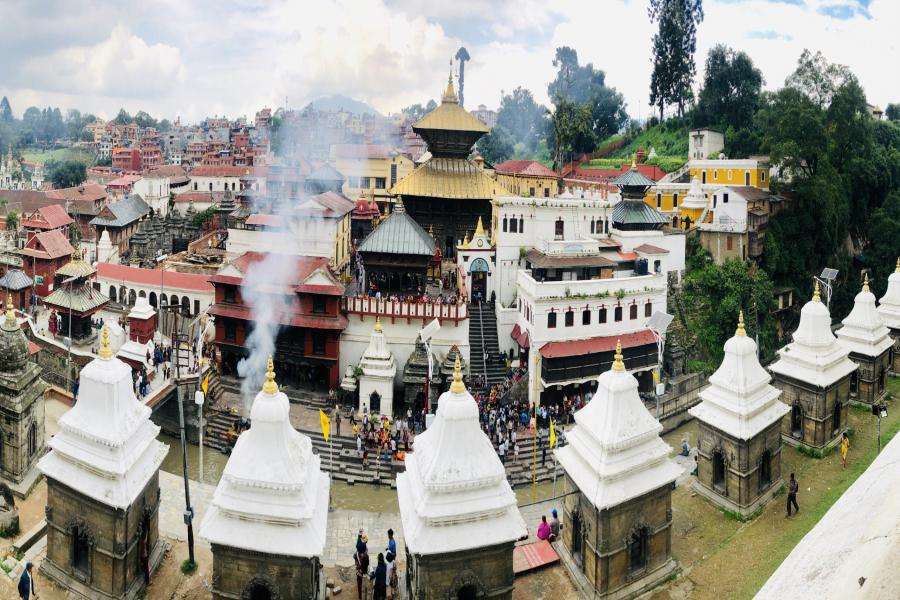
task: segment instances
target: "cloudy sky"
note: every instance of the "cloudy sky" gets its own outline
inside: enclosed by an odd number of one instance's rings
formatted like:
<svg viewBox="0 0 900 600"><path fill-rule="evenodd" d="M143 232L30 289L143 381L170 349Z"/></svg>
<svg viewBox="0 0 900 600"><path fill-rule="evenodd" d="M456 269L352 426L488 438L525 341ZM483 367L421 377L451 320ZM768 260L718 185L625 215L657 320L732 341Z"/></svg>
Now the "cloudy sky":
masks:
<svg viewBox="0 0 900 600"><path fill-rule="evenodd" d="M385 113L439 96L446 83L449 60L463 44L473 59L466 65L466 105L498 106L501 93L522 84L546 103L546 85L553 77L552 59L557 45L575 47L581 60L607 71L607 82L624 93L630 115L646 117L653 28L646 15L647 0L305 0L145 0L137 2L86 0L2 0L4 32L0 39L0 94L8 96L18 117L28 105L71 107L112 118L121 106L133 113L141 108L160 118L196 120L208 115L250 115L263 105L300 107L317 96L340 93L365 101ZM900 0L705 0L706 18L699 28L697 62L700 73L708 48L721 42L748 52L764 73L767 89L780 87L803 49L821 50L831 61L848 65L859 78L873 104L900 100Z"/></svg>

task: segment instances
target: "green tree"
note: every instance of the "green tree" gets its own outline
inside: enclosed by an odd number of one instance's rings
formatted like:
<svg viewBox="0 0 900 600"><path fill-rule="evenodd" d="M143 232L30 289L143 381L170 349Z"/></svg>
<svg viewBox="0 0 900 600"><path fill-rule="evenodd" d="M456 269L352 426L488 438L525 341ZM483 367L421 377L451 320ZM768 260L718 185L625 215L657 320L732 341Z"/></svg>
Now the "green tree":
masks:
<svg viewBox="0 0 900 600"><path fill-rule="evenodd" d="M54 164L49 172L49 178L55 188L64 188L78 186L87 179L86 168L84 163L76 160L66 160Z"/></svg>
<svg viewBox="0 0 900 600"><path fill-rule="evenodd" d="M900 103L889 103L886 108L885 113L886 118L890 121L900 122ZM2 110L1 106L0 110Z"/></svg>
<svg viewBox="0 0 900 600"><path fill-rule="evenodd" d="M18 228L19 220L19 216L16 210L10 210L7 214L5 218L6 231L16 231Z"/></svg>
<svg viewBox="0 0 900 600"><path fill-rule="evenodd" d="M900 255L900 199L900 191L894 191L887 198L882 206L874 212L869 231L869 246L866 252L867 262L873 273L872 288L880 298L886 289L888 276L895 271L897 259Z"/></svg>
<svg viewBox="0 0 900 600"><path fill-rule="evenodd" d="M502 95L497 117L497 125L503 127L517 142L522 143L527 150L533 151L546 127L545 122L547 109L535 101L531 91L518 86L511 94Z"/></svg>
<svg viewBox="0 0 900 600"><path fill-rule="evenodd" d="M115 124L123 125L131 123L133 120L131 116L124 108L120 108L120 109L117 115L112 121Z"/></svg>
<svg viewBox="0 0 900 600"><path fill-rule="evenodd" d="M134 116L134 122L142 128L146 128L150 127L157 128L158 124L157 120L150 115L146 112L140 109Z"/></svg>
<svg viewBox="0 0 900 600"><path fill-rule="evenodd" d="M554 102L555 109L548 124L548 138L555 149L553 157L553 169L557 171L564 159L564 152L584 152L595 146L596 142L591 125L591 105L586 103L581 105L567 99L557 98Z"/></svg>
<svg viewBox="0 0 900 600"><path fill-rule="evenodd" d="M10 103L7 97L3 96L2 100L0 100L0 122L8 124L12 124L15 119L11 107Z"/></svg>
<svg viewBox="0 0 900 600"><path fill-rule="evenodd" d="M786 78L785 85L801 92L820 107L824 108L830 105L832 97L835 91L850 79L854 77L846 66L838 64L829 63L822 53L818 50L814 55L806 48L798 60L798 65L794 72Z"/></svg>
<svg viewBox="0 0 900 600"><path fill-rule="evenodd" d="M511 133L504 127L498 124L486 135L481 138L477 144L478 150L486 161L492 165L497 165L510 158L514 152L515 140Z"/></svg>
<svg viewBox="0 0 900 600"><path fill-rule="evenodd" d="M754 66L753 62L745 52L736 52L727 46L719 44L711 49L706 60L703 87L699 93L695 116L695 126L712 126L724 129L731 127L737 130L751 127L754 115L758 107L763 78L761 71Z"/></svg>
<svg viewBox="0 0 900 600"><path fill-rule="evenodd" d="M828 143L824 114L821 108L806 95L792 87L786 87L773 94L766 94L763 98L763 105L756 117L756 124L761 133L761 144L763 151L768 153L771 163L778 168L789 177L798 176L811 177L815 175L822 161L827 161Z"/></svg>
<svg viewBox="0 0 900 600"><path fill-rule="evenodd" d="M654 68L651 77L651 85L650 104L659 108L660 120L663 120L665 106L672 104L677 105L679 117L683 118L686 104L692 96L691 86L696 70L694 58L697 27L704 17L702 0L650 0L648 12L651 22L658 22L658 30L653 39L652 47Z"/></svg>
<svg viewBox="0 0 900 600"><path fill-rule="evenodd" d="M628 120L623 96L615 89L606 85L604 71L595 68L591 63L579 65L577 53L574 49L565 46L557 48L553 66L557 68L557 76L548 86L548 94L555 104L560 98L580 105L588 105L590 112L590 126L593 140L604 139L618 132L627 124ZM578 150L584 152L593 150L593 145Z"/></svg>

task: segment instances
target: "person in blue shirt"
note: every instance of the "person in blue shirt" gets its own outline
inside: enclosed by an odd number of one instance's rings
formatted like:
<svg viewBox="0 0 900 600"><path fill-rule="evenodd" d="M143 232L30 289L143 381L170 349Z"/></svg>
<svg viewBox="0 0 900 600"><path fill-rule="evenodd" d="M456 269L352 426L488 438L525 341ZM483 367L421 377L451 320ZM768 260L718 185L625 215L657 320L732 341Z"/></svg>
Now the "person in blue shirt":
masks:
<svg viewBox="0 0 900 600"><path fill-rule="evenodd" d="M27 561L25 569L20 577L18 584L18 593L21 600L28 600L33 594L36 599L37 597L34 587L32 575L33 563L29 561Z"/></svg>
<svg viewBox="0 0 900 600"><path fill-rule="evenodd" d="M387 533L388 535L388 541L386 550L392 554L392 555L397 556L397 546L396 541L394 538L394 533L392 529L388 529Z"/></svg>

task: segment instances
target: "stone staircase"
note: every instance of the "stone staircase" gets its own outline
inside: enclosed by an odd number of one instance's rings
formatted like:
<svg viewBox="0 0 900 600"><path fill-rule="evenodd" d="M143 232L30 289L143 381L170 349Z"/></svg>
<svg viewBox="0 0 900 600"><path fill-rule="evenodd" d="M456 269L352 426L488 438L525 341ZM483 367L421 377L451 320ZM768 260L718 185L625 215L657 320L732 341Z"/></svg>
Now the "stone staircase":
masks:
<svg viewBox="0 0 900 600"><path fill-rule="evenodd" d="M287 395L290 402L300 404L315 409L322 409L326 411L331 411L331 406L329 406L327 399L320 394L290 386L279 382L279 391L283 392ZM231 376L220 376L220 382L222 393L227 392L240 396L241 392L240 380Z"/></svg>
<svg viewBox="0 0 900 600"><path fill-rule="evenodd" d="M472 303L469 307L470 316L469 325L470 358L469 363L470 373L471 391L486 391L492 384L500 383L504 380L506 372L505 360L500 356L497 328L496 316L491 306L485 303L480 304ZM476 374L482 375L485 386L478 386L474 385Z"/></svg>

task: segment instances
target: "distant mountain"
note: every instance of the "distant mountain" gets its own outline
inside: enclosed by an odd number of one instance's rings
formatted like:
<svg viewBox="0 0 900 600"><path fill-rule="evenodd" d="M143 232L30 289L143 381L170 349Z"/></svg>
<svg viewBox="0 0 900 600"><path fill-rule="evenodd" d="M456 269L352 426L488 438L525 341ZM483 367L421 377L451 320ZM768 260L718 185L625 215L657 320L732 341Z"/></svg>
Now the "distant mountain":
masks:
<svg viewBox="0 0 900 600"><path fill-rule="evenodd" d="M313 108L317 110L328 111L336 111L341 110L359 115L369 114L376 116L382 116L379 112L366 103L339 94L337 95L324 96L314 100L310 103Z"/></svg>

